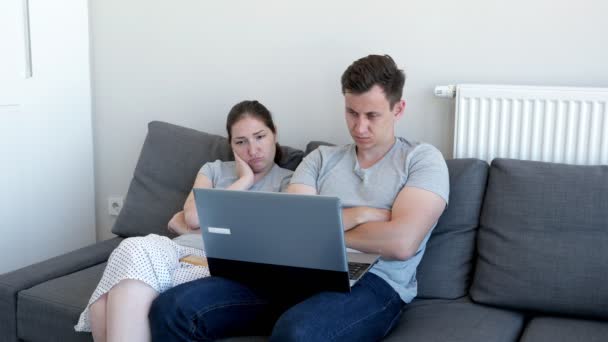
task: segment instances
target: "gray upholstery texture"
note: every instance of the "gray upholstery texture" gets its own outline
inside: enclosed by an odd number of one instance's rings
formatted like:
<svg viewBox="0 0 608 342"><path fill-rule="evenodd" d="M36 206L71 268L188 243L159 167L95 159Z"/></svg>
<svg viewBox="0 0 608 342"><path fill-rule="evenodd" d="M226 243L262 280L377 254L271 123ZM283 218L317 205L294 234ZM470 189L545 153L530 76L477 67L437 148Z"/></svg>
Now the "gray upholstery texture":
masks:
<svg viewBox="0 0 608 342"><path fill-rule="evenodd" d="M59 341L63 342L74 341L92 341L91 333L76 333L73 328L76 323L80 314L85 307L101 277L107 264L103 263L44 283L20 292L19 296L18 319L18 326L19 338L28 341Z"/></svg>
<svg viewBox="0 0 608 342"><path fill-rule="evenodd" d="M130 184L124 205L113 227L112 233L125 237L146 235L152 233L163 235L169 235L167 224L172 216L183 207L184 202L191 189L198 172L204 163L218 160L233 160L232 152L226 138L218 135L209 134L192 129L163 122L154 121L148 124L148 133L143 145L133 178ZM279 165L285 167L293 169L298 165L302 158L303 152L292 148L282 146L283 157Z"/></svg>
<svg viewBox="0 0 608 342"><path fill-rule="evenodd" d="M577 341L584 342L604 342L608 340L608 321L603 321L581 320L565 318L543 317L539 317L531 320L526 327L520 342L543 342L547 341L556 342L573 342Z"/></svg>
<svg viewBox="0 0 608 342"><path fill-rule="evenodd" d="M440 218L427 244L426 250L417 271L418 287L418 298L432 298L453 299L465 296L471 283L475 254L474 254L476 234L479 223L479 218L486 185L488 170L488 164L484 161L473 159L457 159L446 161L448 167L450 180L450 203Z"/></svg>
<svg viewBox="0 0 608 342"><path fill-rule="evenodd" d="M101 263L105 262L113 250L122 240L122 238L117 237L112 239L97 243L63 255L2 275L0 279L0 341L4 342L17 341L17 322L18 292L30 288L51 279L56 279Z"/></svg>
<svg viewBox="0 0 608 342"><path fill-rule="evenodd" d="M608 269L608 183L608 166L581 166L501 159L492 162L481 219L477 243L479 255L474 279L470 294L474 301L509 308L589 317L608 318Z"/></svg>
<svg viewBox="0 0 608 342"><path fill-rule="evenodd" d="M400 319L394 329L384 340L388 342L412 341L439 342L509 342L516 341L520 334L524 324L524 318L522 314L472 303L467 297L456 300L416 300L406 306Z"/></svg>

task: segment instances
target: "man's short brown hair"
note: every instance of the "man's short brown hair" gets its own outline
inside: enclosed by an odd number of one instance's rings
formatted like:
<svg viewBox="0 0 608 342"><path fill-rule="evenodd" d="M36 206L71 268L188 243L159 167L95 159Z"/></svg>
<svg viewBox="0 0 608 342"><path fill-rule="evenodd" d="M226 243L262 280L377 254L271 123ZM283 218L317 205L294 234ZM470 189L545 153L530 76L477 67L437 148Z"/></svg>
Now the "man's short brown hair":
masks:
<svg viewBox="0 0 608 342"><path fill-rule="evenodd" d="M388 55L370 55L357 60L350 65L343 74L341 78L342 90L343 94L347 93L360 94L367 92L375 85L380 86L384 92L391 108L401 100L406 76L403 70L399 69L393 59Z"/></svg>

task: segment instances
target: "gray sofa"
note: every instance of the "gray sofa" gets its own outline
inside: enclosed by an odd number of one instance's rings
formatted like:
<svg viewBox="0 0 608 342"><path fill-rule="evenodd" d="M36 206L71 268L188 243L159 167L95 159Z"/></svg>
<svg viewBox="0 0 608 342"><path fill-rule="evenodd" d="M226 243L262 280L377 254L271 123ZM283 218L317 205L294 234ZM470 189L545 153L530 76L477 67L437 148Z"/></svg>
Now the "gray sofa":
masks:
<svg viewBox="0 0 608 342"><path fill-rule="evenodd" d="M450 203L433 233L418 271L419 295L405 310L399 322L385 341L608 341L608 166L577 166L510 160L495 160L490 167L483 160L447 160L451 184ZM75 333L72 328L101 276L109 254L124 238L151 233L167 234L166 224L173 213L180 208L191 187L197 170L204 162L231 158L225 138L161 122L152 121L123 208L113 228L116 237L16 271L0 275L0 341L91 341L91 334ZM305 152L284 147L283 166L294 169L306 153L320 144L311 141ZM264 337L245 337L232 340L264 340Z"/></svg>

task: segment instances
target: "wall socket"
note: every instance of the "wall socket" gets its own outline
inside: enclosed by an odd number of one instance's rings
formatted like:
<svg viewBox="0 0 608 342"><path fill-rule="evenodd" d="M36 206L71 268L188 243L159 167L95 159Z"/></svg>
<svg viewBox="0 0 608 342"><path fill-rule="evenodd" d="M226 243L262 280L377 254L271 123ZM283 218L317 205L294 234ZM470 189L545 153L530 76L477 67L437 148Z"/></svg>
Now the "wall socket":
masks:
<svg viewBox="0 0 608 342"><path fill-rule="evenodd" d="M123 206L123 197L121 196L112 196L108 198L108 211L109 215L114 216L118 216Z"/></svg>

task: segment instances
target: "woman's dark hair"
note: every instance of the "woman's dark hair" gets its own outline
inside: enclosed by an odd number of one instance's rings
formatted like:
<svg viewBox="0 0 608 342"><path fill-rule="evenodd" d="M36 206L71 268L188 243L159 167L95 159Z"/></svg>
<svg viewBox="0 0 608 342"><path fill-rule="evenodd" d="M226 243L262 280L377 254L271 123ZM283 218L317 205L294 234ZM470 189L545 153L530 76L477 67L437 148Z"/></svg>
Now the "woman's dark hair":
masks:
<svg viewBox="0 0 608 342"><path fill-rule="evenodd" d="M233 106L228 115L226 123L226 127L228 135L229 143L231 142L232 138L231 129L234 124L243 118L249 116L256 118L263 122L273 133L276 137L276 129L270 112L266 107L256 100L247 100L240 102ZM276 142L276 150L274 162L278 164L282 158L282 153L280 145Z"/></svg>
<svg viewBox="0 0 608 342"><path fill-rule="evenodd" d="M389 102L391 110L395 104L401 100L405 79L405 73L399 69L393 59L388 55L370 55L354 62L346 69L341 78L342 90L343 94L349 92L355 94L362 94L368 91L375 85L380 86Z"/></svg>

